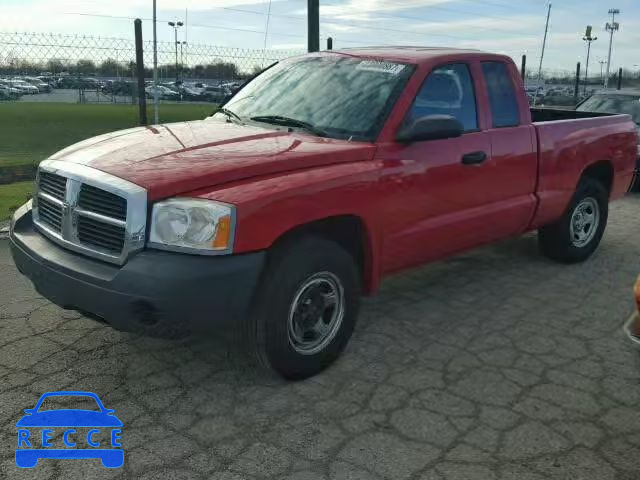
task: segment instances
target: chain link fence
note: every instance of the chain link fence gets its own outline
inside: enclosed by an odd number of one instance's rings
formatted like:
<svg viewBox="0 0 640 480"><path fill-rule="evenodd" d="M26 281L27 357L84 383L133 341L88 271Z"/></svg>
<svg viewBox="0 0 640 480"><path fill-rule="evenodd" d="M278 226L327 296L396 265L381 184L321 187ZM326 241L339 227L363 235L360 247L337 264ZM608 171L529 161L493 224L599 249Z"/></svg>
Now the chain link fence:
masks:
<svg viewBox="0 0 640 480"><path fill-rule="evenodd" d="M82 102L133 103L138 96L136 79L135 44L133 39L38 33L0 32L0 100ZM265 50L233 48L182 42L157 42L158 60L159 98L163 101L221 102L248 78L273 62L292 56L303 54L303 50ZM153 42L147 40L144 45L145 78L147 85L144 95L153 96L152 76L153 54Z"/></svg>
<svg viewBox="0 0 640 480"><path fill-rule="evenodd" d="M606 65L596 62L589 65L589 70L585 70L585 65L581 64L579 71L576 64L573 69L543 69L540 77L537 70L527 70L524 79L525 87L531 103L537 98L535 102L537 106L560 107L573 108L577 104L594 93L605 88L605 71ZM640 88L640 71L621 68L610 73L607 89L630 88Z"/></svg>

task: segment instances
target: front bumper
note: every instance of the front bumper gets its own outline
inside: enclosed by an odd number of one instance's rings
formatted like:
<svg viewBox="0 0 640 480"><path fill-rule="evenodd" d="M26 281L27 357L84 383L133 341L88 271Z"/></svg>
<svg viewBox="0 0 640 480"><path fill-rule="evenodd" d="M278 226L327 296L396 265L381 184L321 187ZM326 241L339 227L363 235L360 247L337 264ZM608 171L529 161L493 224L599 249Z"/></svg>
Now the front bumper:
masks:
<svg viewBox="0 0 640 480"><path fill-rule="evenodd" d="M242 320L246 315L265 260L265 252L217 257L201 256L144 249L122 266L109 264L80 255L62 248L47 239L34 229L30 209L23 208L16 213L10 237L11 252L18 270L30 279L36 289L41 295L63 308L76 310L105 321L116 329L147 334L153 336L182 336L195 332L223 332Z"/></svg>

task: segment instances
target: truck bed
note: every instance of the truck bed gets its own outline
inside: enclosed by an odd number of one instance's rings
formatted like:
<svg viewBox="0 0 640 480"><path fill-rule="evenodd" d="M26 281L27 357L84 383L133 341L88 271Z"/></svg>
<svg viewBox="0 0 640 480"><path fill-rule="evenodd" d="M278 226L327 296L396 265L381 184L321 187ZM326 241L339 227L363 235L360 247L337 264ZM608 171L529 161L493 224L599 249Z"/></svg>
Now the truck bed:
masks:
<svg viewBox="0 0 640 480"><path fill-rule="evenodd" d="M535 123L542 122L583 119L592 118L613 116L617 114L597 112L590 112L571 110L544 108L534 108L530 108L532 121Z"/></svg>
<svg viewBox="0 0 640 480"><path fill-rule="evenodd" d="M536 228L552 222L561 216L569 203L576 188L576 184L587 166L601 164L609 164L612 168L610 197L613 201L627 192L633 176L637 144L637 135L635 127L629 115L532 108L531 113L536 136L539 159L537 192L539 204L533 224Z"/></svg>

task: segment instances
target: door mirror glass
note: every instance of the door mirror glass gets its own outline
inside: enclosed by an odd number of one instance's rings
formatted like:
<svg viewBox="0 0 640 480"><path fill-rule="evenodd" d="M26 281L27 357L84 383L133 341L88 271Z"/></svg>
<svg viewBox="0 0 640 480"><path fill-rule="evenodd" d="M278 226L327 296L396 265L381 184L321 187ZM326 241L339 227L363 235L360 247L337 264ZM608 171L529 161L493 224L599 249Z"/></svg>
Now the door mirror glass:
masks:
<svg viewBox="0 0 640 480"><path fill-rule="evenodd" d="M443 139L460 137L464 131L464 127L457 119L450 115L431 115L419 118L410 124L400 129L397 136L397 141L405 143Z"/></svg>

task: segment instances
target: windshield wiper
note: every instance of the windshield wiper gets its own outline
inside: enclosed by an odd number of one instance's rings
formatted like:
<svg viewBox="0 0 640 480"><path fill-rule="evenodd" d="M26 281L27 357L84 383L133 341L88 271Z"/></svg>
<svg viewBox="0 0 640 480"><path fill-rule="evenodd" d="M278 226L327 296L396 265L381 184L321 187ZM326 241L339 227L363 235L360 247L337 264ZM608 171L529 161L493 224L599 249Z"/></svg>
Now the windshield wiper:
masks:
<svg viewBox="0 0 640 480"><path fill-rule="evenodd" d="M243 119L239 115L232 111L226 108L222 107L217 111L227 116L228 119L231 120L233 119L240 123L244 125L244 123Z"/></svg>
<svg viewBox="0 0 640 480"><path fill-rule="evenodd" d="M256 116L249 118L254 121L296 128L300 128L320 137L327 137L328 133L322 129L308 122L278 115L265 115L261 116Z"/></svg>

